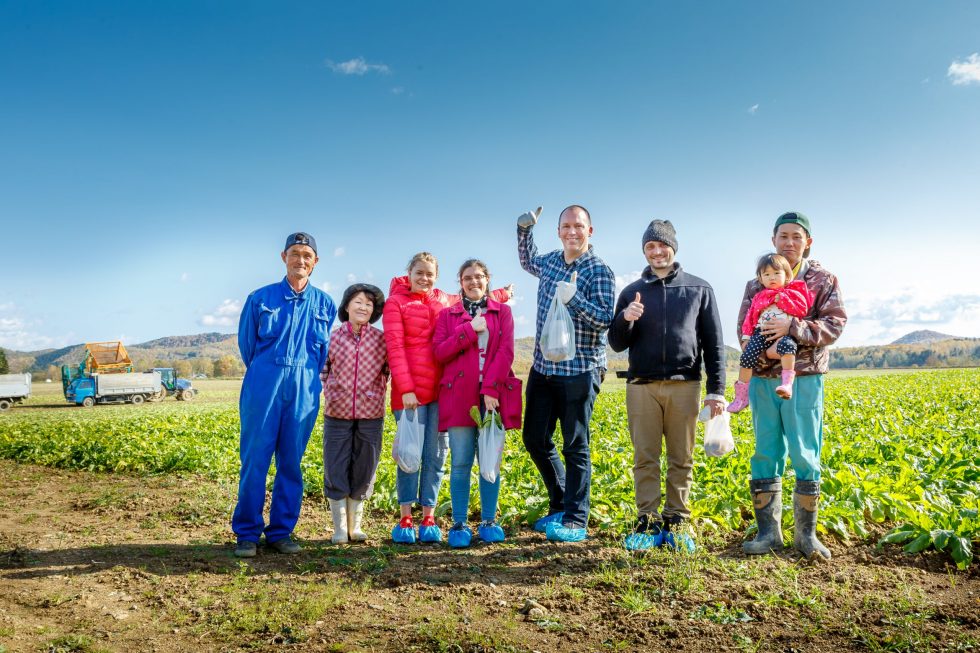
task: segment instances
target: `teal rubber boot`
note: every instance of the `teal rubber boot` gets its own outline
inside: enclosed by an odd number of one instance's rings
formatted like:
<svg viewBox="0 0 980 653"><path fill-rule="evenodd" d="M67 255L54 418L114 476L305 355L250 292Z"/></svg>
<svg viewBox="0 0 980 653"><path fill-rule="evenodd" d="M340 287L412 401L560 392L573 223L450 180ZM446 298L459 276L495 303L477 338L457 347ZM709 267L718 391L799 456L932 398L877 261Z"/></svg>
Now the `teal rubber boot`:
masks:
<svg viewBox="0 0 980 653"><path fill-rule="evenodd" d="M794 541L794 547L809 560L820 558L827 560L831 559L831 553L819 540L816 535L816 531L820 485L819 481L807 481L797 480L793 498L795 526Z"/></svg>
<svg viewBox="0 0 980 653"><path fill-rule="evenodd" d="M743 551L750 555L761 555L776 551L780 551L783 547L781 526L782 504L782 490L781 479L777 478L750 480L750 486L754 510L758 527L758 532L754 540L743 543Z"/></svg>

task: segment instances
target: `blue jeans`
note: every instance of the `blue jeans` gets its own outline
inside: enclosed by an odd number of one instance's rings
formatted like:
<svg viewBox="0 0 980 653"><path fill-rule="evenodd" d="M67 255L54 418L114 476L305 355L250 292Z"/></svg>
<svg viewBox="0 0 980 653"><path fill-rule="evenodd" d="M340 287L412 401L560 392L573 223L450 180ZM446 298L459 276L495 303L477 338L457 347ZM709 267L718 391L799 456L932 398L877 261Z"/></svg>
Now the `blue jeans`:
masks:
<svg viewBox="0 0 980 653"><path fill-rule="evenodd" d="M596 396L599 391L600 377L597 369L573 376L545 375L532 368L527 384L523 439L524 445L536 466L549 493L549 513L564 511L563 523L568 526L583 528L587 527L590 507L591 463L589 425ZM553 440L555 428L560 422L563 442L562 450L563 463Z"/></svg>
<svg viewBox="0 0 980 653"><path fill-rule="evenodd" d="M400 505L419 503L424 507L435 507L444 472L444 468L448 450L448 435L438 431L438 405L436 401L426 405L421 405L417 408L418 418L424 429L424 436L420 471L408 475L398 467L396 484L398 501ZM395 409L394 414L396 421L400 418L403 411Z"/></svg>
<svg viewBox="0 0 980 653"><path fill-rule="evenodd" d="M467 521L473 463L478 446L478 429L474 427L451 427L448 432L451 457L450 490L453 517L454 521L465 523ZM500 475L498 474L494 483L490 483L480 475L479 486L482 522L495 520L500 486Z"/></svg>
<svg viewBox="0 0 980 653"><path fill-rule="evenodd" d="M752 479L758 480L783 477L787 452L798 480L820 481L820 458L822 443L823 392L823 374L795 377L792 398L787 400L776 395L775 390L781 383L779 378L752 377L749 388L749 396L755 440L755 451L750 461Z"/></svg>

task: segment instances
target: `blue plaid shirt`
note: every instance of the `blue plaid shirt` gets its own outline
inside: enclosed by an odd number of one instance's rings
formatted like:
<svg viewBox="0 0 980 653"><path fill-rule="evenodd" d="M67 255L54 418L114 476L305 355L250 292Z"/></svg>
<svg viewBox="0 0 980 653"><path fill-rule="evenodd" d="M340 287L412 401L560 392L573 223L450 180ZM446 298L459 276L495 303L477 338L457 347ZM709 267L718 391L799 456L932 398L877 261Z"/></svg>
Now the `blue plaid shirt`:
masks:
<svg viewBox="0 0 980 653"><path fill-rule="evenodd" d="M538 256L531 229L518 227L518 252L522 268L539 279L537 298L536 337L533 366L539 373L547 375L570 376L584 373L596 368L607 370L606 347L606 332L613 321L615 298L615 279L612 270L595 254L591 245L585 253L570 264L565 263L562 249ZM566 306L575 325L576 354L572 360L560 362L547 361L542 355L539 344L544 323L559 281L569 281L573 272L577 272L577 292Z"/></svg>

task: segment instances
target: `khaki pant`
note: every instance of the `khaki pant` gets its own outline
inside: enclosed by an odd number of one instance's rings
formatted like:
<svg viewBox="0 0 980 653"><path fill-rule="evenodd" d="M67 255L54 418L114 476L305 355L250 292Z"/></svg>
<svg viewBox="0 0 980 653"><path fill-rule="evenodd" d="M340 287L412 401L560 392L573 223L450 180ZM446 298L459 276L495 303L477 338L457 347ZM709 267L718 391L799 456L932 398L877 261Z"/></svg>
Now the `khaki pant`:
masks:
<svg viewBox="0 0 980 653"><path fill-rule="evenodd" d="M693 456L697 417L699 410L701 383L696 381L656 381L648 384L627 384L627 404L628 420L634 451L633 475L638 513L658 517L662 497L660 461L663 441L666 440L667 460L667 496L662 518L677 516L687 519L690 515L687 502L692 482Z"/></svg>

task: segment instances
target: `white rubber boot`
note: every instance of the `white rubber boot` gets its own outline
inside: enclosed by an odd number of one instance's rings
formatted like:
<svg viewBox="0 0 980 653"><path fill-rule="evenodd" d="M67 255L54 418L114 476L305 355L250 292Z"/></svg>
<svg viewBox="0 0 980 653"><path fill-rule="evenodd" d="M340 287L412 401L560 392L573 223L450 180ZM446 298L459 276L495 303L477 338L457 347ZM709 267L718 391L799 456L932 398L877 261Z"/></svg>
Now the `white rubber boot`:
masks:
<svg viewBox="0 0 980 653"><path fill-rule="evenodd" d="M368 537L362 530L361 526L363 514L363 501L351 499L349 496L346 500L346 513L348 532L351 541L360 542L366 541Z"/></svg>
<svg viewBox="0 0 980 653"><path fill-rule="evenodd" d="M337 544L348 543L348 526L347 503L345 499L334 500L330 499L329 501L333 526L333 534L331 538L332 543Z"/></svg>

